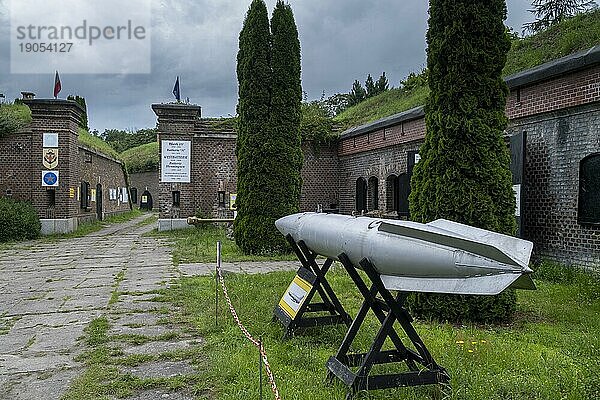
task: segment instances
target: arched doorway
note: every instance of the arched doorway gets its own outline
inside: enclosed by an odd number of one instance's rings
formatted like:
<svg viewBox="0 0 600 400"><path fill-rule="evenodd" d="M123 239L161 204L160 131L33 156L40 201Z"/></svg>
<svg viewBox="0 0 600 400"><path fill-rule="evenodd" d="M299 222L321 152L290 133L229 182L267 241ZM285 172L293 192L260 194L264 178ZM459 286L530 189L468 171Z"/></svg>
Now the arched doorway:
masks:
<svg viewBox="0 0 600 400"><path fill-rule="evenodd" d="M386 179L386 211L397 211L398 203L398 177L394 174L390 174Z"/></svg>
<svg viewBox="0 0 600 400"><path fill-rule="evenodd" d="M356 184L356 195L355 197L356 203L355 202L356 209L354 210L360 213L363 211L367 211L367 181L362 177L357 179Z"/></svg>
<svg viewBox="0 0 600 400"><path fill-rule="evenodd" d="M396 208L399 216L409 217L409 201L410 185L410 181L408 173L404 173L398 176L398 193L397 200L398 202Z"/></svg>
<svg viewBox="0 0 600 400"><path fill-rule="evenodd" d="M153 201L152 196L148 190L145 190L142 194L141 198L140 199L140 210L144 210L151 211L153 207Z"/></svg>

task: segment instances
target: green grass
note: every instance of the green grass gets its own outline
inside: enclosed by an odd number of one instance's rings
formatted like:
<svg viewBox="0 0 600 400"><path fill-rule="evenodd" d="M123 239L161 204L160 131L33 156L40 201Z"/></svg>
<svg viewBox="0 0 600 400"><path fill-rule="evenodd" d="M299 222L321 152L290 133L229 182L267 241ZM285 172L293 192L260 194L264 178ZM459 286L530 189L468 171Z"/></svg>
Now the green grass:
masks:
<svg viewBox="0 0 600 400"><path fill-rule="evenodd" d="M79 128L78 134L79 132L78 140L80 144L84 145L107 155L118 160L121 160L119 153L111 147L108 143L104 141L99 137L93 135L84 129Z"/></svg>
<svg viewBox="0 0 600 400"><path fill-rule="evenodd" d="M549 61L580 51L588 49L600 43L600 9L576 16L535 35L513 40L511 48L507 56L507 62L503 71L503 76L507 76L542 64ZM396 88L368 99L346 110L335 117L334 121L338 123L344 128L356 126L377 120L424 104L429 93L429 87L421 85L407 91Z"/></svg>
<svg viewBox="0 0 600 400"><path fill-rule="evenodd" d="M129 173L135 173L151 171L158 171L159 161L159 151L158 142L152 142L129 149L121 153L121 157L124 162Z"/></svg>
<svg viewBox="0 0 600 400"><path fill-rule="evenodd" d="M120 295L119 286L121 282L125 279L125 269L120 271L119 272L115 277L115 281L113 285L113 290L111 294L111 298L109 300L108 304L109 306L118 302L118 300Z"/></svg>
<svg viewBox="0 0 600 400"><path fill-rule="evenodd" d="M415 322L416 328L436 360L450 372L452 392L444 391L448 399L591 399L600 396L600 383L597 378L600 360L600 293L595 290L591 296L581 294L573 284L560 284L537 280L538 291L519 291L518 311L512 323L500 325L453 325L445 323ZM331 386L324 385L326 374L325 362L337 349L345 334L345 327L327 327L311 329L289 340L281 340L283 330L279 324L271 321L273 308L293 277L294 272L277 272L263 275L227 275L226 282L235 307L241 319L255 337L262 337L283 399L344 399L345 387L338 382ZM182 307L183 314L197 329L206 342L203 352L206 356L208 365L195 388L197 392L212 391L211 399L239 399L242 392L245 398L257 398L257 350L244 337L233 322L221 296L218 326L215 325L214 292L214 277L183 278L166 292L173 303ZM361 297L341 267L335 267L327 276L350 315L356 315ZM358 395L362 399L436 399L436 390L422 387L387 390ZM366 351L378 326L371 315L354 343L354 350Z"/></svg>
<svg viewBox="0 0 600 400"><path fill-rule="evenodd" d="M334 117L334 121L346 128L359 125L405 111L424 104L429 93L429 88L426 86L420 86L408 91L397 88L389 90L366 100L353 107L349 108L343 112Z"/></svg>
<svg viewBox="0 0 600 400"><path fill-rule="evenodd" d="M25 104L2 104L0 107L0 137L15 133L29 124L32 120L31 111Z"/></svg>
<svg viewBox="0 0 600 400"><path fill-rule="evenodd" d="M210 225L206 225L199 228L194 228L153 233L156 235L168 238L172 241L173 247L172 255L174 264L187 263L212 263L216 261L216 242L221 241L222 245L221 249L222 261L226 262L241 261L276 261L295 260L293 256L288 254L263 256L247 255L243 254L234 241L226 237L226 229Z"/></svg>
<svg viewBox="0 0 600 400"><path fill-rule="evenodd" d="M513 41L511 49L508 54L507 62L503 72L505 76L540 65L546 62L580 51L585 50L600 44L600 9L570 18L537 34Z"/></svg>

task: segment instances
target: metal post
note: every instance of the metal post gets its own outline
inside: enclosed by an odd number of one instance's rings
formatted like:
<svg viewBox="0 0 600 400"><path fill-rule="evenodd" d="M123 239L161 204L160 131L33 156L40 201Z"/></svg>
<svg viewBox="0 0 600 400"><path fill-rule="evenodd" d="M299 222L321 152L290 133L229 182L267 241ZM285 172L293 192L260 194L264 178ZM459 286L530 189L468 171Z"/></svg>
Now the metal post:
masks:
<svg viewBox="0 0 600 400"><path fill-rule="evenodd" d="M218 281L219 271L221 268L221 242L217 240L217 259L215 271L215 326L218 326L218 294L219 290L218 286L219 282Z"/></svg>
<svg viewBox="0 0 600 400"><path fill-rule="evenodd" d="M259 337L259 342L258 340L259 346L259 395L259 399L262 400L263 396L262 395L262 368L263 364L262 357L262 351L261 353L262 347L262 337Z"/></svg>

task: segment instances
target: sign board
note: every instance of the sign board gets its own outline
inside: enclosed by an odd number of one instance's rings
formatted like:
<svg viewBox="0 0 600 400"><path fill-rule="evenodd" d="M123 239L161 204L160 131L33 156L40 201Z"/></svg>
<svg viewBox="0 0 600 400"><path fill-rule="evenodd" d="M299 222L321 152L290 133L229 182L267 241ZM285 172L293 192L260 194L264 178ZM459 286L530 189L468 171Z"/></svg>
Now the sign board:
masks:
<svg viewBox="0 0 600 400"><path fill-rule="evenodd" d="M71 188L73 187L69 188L69 197L71 198L75 198L75 188Z"/></svg>
<svg viewBox="0 0 600 400"><path fill-rule="evenodd" d="M237 200L237 193L230 193L230 200L229 204L230 210L236 211L237 209L236 198Z"/></svg>
<svg viewBox="0 0 600 400"><path fill-rule="evenodd" d="M191 178L190 166L191 162L191 141L161 140L161 183L191 183Z"/></svg>
<svg viewBox="0 0 600 400"><path fill-rule="evenodd" d="M43 133L43 147L46 148L54 147L54 148L58 147L58 133Z"/></svg>
<svg viewBox="0 0 600 400"><path fill-rule="evenodd" d="M42 177L42 186L45 187L58 187L59 185L59 171L42 171L41 175Z"/></svg>
<svg viewBox="0 0 600 400"><path fill-rule="evenodd" d="M516 201L515 216L520 218L521 214L521 184L517 184L512 186L513 190L515 194Z"/></svg>
<svg viewBox="0 0 600 400"><path fill-rule="evenodd" d="M308 294L312 288L312 284L297 275L296 276L284 294L279 303L279 307L292 319L294 319L300 308L307 298Z"/></svg>
<svg viewBox="0 0 600 400"><path fill-rule="evenodd" d="M43 166L48 169L55 169L58 165L58 153L59 149L57 148L44 148L43 151Z"/></svg>

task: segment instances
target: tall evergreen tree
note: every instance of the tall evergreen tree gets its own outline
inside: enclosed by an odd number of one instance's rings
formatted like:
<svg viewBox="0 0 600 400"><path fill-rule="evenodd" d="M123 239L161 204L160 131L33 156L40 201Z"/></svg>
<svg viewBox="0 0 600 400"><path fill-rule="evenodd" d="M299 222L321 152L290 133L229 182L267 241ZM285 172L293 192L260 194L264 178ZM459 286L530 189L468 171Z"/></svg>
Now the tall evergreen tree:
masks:
<svg viewBox="0 0 600 400"><path fill-rule="evenodd" d="M587 0L533 0L532 5L533 9L529 10L535 15L536 20L532 22L528 23L523 26L524 31L528 31L532 33L536 33L575 15L597 7L596 1Z"/></svg>
<svg viewBox="0 0 600 400"><path fill-rule="evenodd" d="M510 43L503 21L506 17L505 0L430 0L427 59L431 93L426 105L426 139L420 150L421 160L415 167L411 183L410 208L412 219L423 223L443 218L510 235L514 234L516 227L514 215L515 201L509 167L510 155L503 139L503 132L507 125L505 106L508 89L501 76ZM451 309L459 313L458 318L490 319L506 317L514 311L516 299L513 290L494 297L418 295L416 308L425 307L436 302L445 310Z"/></svg>
<svg viewBox="0 0 600 400"><path fill-rule="evenodd" d="M78 95L74 96L70 94L67 98L67 100L75 101L78 104L83 108L84 112L83 118L81 120L79 125L82 129L87 130L89 130L88 122L87 109L85 98Z"/></svg>
<svg viewBox="0 0 600 400"><path fill-rule="evenodd" d="M237 199L238 215L234 224L234 235L237 243L244 252L253 253L267 250L262 245L256 246L255 243L263 243L268 239L262 237L268 229L262 222L267 213L264 205L269 201L266 194L270 192L269 181L264 179L272 172L270 166L264 161L265 157L264 150L268 147L270 134L268 130L270 112L271 90L271 40L267 8L263 0L253 0L247 13L239 37L239 49L237 57L237 74L239 86L237 111L239 116L236 150L237 162Z"/></svg>
<svg viewBox="0 0 600 400"><path fill-rule="evenodd" d="M389 83L387 78L385 74L385 72L384 71L375 84L376 89L378 94L387 91L389 88Z"/></svg>
<svg viewBox="0 0 600 400"><path fill-rule="evenodd" d="M274 10L270 29L266 7L263 0L253 0L240 35L240 47L238 55L239 102L238 107L239 120L238 139L236 153L238 161L238 214L234 226L235 241L245 253L267 253L283 251L287 246L285 240L276 230L274 221L281 217L298 211L301 185L300 171L303 161L300 138L300 130L302 91L300 77L300 44L292 10L290 6L278 1Z"/></svg>
<svg viewBox="0 0 600 400"><path fill-rule="evenodd" d="M365 100L366 96L366 92L359 81L355 79L352 89L348 95L347 106L350 107L355 105Z"/></svg>
<svg viewBox="0 0 600 400"><path fill-rule="evenodd" d="M274 227L274 221L283 216L298 212L302 181L300 172L303 164L303 154L301 148L300 125L302 117L301 105L302 101L300 45L293 13L290 5L278 0L272 15L271 23L272 43L271 63L272 67L272 86L269 145L265 145L265 156L269 159L270 169L268 188L269 192L267 206L271 209L262 222L265 226L265 238L269 232L268 241L274 250L283 250L287 246L283 237Z"/></svg>
<svg viewBox="0 0 600 400"><path fill-rule="evenodd" d="M366 95L366 99L374 96L378 94L377 91L374 80L370 74L369 73L365 82Z"/></svg>

